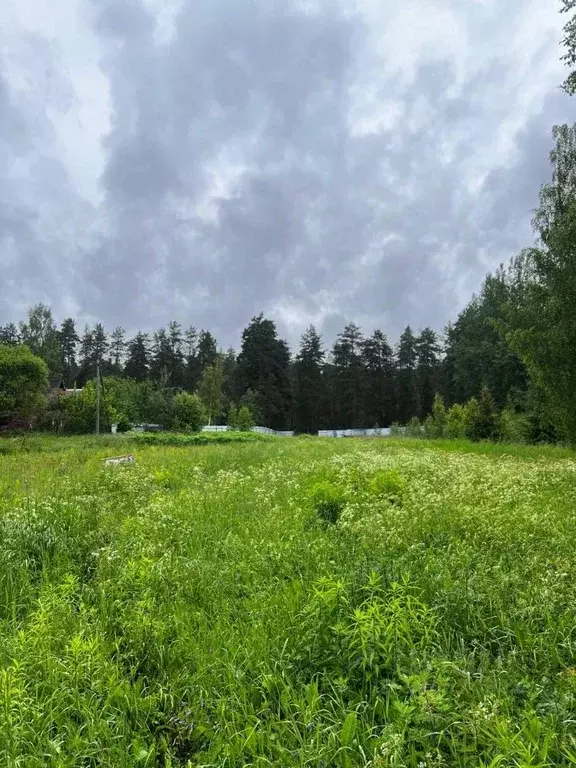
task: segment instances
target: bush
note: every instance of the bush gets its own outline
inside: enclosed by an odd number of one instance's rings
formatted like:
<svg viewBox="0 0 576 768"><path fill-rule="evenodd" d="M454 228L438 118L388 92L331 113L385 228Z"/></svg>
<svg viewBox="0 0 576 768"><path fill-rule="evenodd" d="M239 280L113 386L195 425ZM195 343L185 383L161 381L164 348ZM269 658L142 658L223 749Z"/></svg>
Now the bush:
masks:
<svg viewBox="0 0 576 768"><path fill-rule="evenodd" d="M514 411L512 408L505 408L500 415L500 437L504 442L523 443L529 443L531 426L529 418L526 414Z"/></svg>
<svg viewBox="0 0 576 768"><path fill-rule="evenodd" d="M74 394L58 396L58 410L62 415L61 427L65 432L75 434L88 434L94 432L96 427L96 416L97 396L95 383L90 381L80 390ZM113 421L115 412L108 401L103 396L100 405L100 431L108 431L108 427Z"/></svg>
<svg viewBox="0 0 576 768"><path fill-rule="evenodd" d="M254 425L254 422L251 410L248 406L244 405L238 411L237 416L236 429L240 431L250 431Z"/></svg>
<svg viewBox="0 0 576 768"><path fill-rule="evenodd" d="M379 470L370 480L369 485L369 489L371 493L392 503L397 503L401 502L405 487L405 479L395 470Z"/></svg>
<svg viewBox="0 0 576 768"><path fill-rule="evenodd" d="M409 437L422 437L423 431L423 426L418 417L414 416L410 420L406 426L405 432L404 434Z"/></svg>
<svg viewBox="0 0 576 768"><path fill-rule="evenodd" d="M436 393L434 400L432 412L425 421L425 430L428 437L433 438L443 438L446 427L447 417L447 411L442 396L438 393Z"/></svg>
<svg viewBox="0 0 576 768"><path fill-rule="evenodd" d="M32 418L44 403L44 396L48 386L48 369L44 361L32 353L28 347L7 345L0 344L0 417L18 417L26 421Z"/></svg>
<svg viewBox="0 0 576 768"><path fill-rule="evenodd" d="M336 524L345 505L345 496L343 491L333 483L327 481L323 481L318 483L311 489L310 498L313 508L320 519L327 524Z"/></svg>
<svg viewBox="0 0 576 768"><path fill-rule="evenodd" d="M447 411L443 437L450 439L463 439L466 435L466 407L460 404L455 404Z"/></svg>
<svg viewBox="0 0 576 768"><path fill-rule="evenodd" d="M185 392L180 392L174 396L172 404L172 410L170 422L170 428L176 431L180 431L199 432L206 423L206 418L204 409L201 401L198 395Z"/></svg>
<svg viewBox="0 0 576 768"><path fill-rule="evenodd" d="M495 440L499 438L500 432L499 417L494 404L491 394L487 388L483 387L479 399L471 398L466 407L465 427L466 435L471 441L490 440Z"/></svg>

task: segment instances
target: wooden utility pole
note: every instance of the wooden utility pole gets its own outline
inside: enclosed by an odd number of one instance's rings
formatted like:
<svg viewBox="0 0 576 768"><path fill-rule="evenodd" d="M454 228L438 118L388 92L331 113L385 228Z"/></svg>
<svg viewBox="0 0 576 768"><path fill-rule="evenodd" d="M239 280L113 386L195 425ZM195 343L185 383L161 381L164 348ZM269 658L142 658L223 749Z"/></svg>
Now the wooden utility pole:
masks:
<svg viewBox="0 0 576 768"><path fill-rule="evenodd" d="M96 434L100 434L100 366L99 361L97 361L96 368Z"/></svg>

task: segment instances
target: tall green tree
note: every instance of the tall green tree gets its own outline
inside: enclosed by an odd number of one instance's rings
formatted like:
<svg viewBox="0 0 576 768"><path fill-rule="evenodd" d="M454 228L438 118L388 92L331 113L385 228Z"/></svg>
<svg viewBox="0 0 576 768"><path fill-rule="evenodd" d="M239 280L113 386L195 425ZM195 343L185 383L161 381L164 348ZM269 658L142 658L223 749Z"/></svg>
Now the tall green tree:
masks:
<svg viewBox="0 0 576 768"><path fill-rule="evenodd" d="M59 334L53 319L51 309L42 302L28 309L28 322L20 324L20 333L21 341L36 355L45 361L51 375L61 374L61 355Z"/></svg>
<svg viewBox="0 0 576 768"><path fill-rule="evenodd" d="M237 359L235 350L233 348L229 348L222 356L223 373L224 377L223 389L224 409L227 410L230 404L234 402L236 394L235 389Z"/></svg>
<svg viewBox="0 0 576 768"><path fill-rule="evenodd" d="M365 411L364 406L365 386L363 353L364 341L361 329L353 323L349 323L338 336L333 346L331 358L335 405L337 426L344 429L364 427Z"/></svg>
<svg viewBox="0 0 576 768"><path fill-rule="evenodd" d="M202 374L199 390L199 394L203 404L209 425L214 421L218 422L222 412L222 408L224 377L224 370L222 358L218 358L214 364L205 368Z"/></svg>
<svg viewBox="0 0 576 768"><path fill-rule="evenodd" d="M149 339L147 335L139 331L134 338L128 342L127 348L128 354L124 369L124 375L129 378L139 382L147 380L149 373Z"/></svg>
<svg viewBox="0 0 576 768"><path fill-rule="evenodd" d="M576 125L562 126L554 130L555 146L551 154L552 181L542 187L539 206L534 219L534 225L539 238L538 246L527 250L519 256L510 272L510 289L507 340L524 362L537 388L543 393L554 424L559 433L572 444L576 444L576 311L576 169Z"/></svg>
<svg viewBox="0 0 576 768"><path fill-rule="evenodd" d="M237 396L241 398L249 389L254 393L259 414L262 418L264 426L280 430L289 427L291 412L290 359L289 348L285 341L278 338L275 322L264 318L263 313L253 318L243 332L241 349L237 362L236 385Z"/></svg>
<svg viewBox="0 0 576 768"><path fill-rule="evenodd" d="M310 325L301 338L299 351L296 357L293 368L294 396L294 428L296 432L314 434L323 426L327 395L325 378L323 370L325 354L321 337L313 325Z"/></svg>
<svg viewBox="0 0 576 768"><path fill-rule="evenodd" d="M168 325L168 342L170 350L170 361L169 378L171 387L182 388L185 384L185 365L184 342L183 332L180 324L175 321L171 321Z"/></svg>
<svg viewBox="0 0 576 768"><path fill-rule="evenodd" d="M420 410L419 414L420 418L424 418L431 414L434 402L434 397L440 386L440 345L437 334L430 328L425 328L416 339L418 400Z"/></svg>
<svg viewBox="0 0 576 768"><path fill-rule="evenodd" d="M117 374L122 372L126 348L126 332L124 328L120 327L116 327L110 336L109 355L110 353L110 362Z"/></svg>
<svg viewBox="0 0 576 768"><path fill-rule="evenodd" d="M507 316L511 287L506 271L501 268L486 278L479 295L473 298L460 314L454 324L448 328L446 343L446 352L444 361L445 395L449 403L463 403L474 397L478 398L483 386L488 386L498 407L502 408L511 399L515 401L524 399L527 386L527 376L525 366L501 332L501 325Z"/></svg>
<svg viewBox="0 0 576 768"><path fill-rule="evenodd" d="M410 326L407 326L402 333L398 344L396 356L397 376L397 418L402 424L406 424L421 411L418 394L417 368L418 352L417 340Z"/></svg>
<svg viewBox="0 0 576 768"><path fill-rule="evenodd" d="M33 354L28 347L21 345L0 345L0 421L5 425L9 425L16 419L30 420L43 403L48 386L49 369L43 359Z"/></svg>
<svg viewBox="0 0 576 768"><path fill-rule="evenodd" d="M574 14L569 18L564 27L565 36L563 42L566 49L566 53L562 58L566 66L570 68L570 72L563 86L566 91L572 95L576 93L576 0L562 0L562 4L561 13L569 14L574 11Z"/></svg>
<svg viewBox="0 0 576 768"><path fill-rule="evenodd" d="M89 380L95 376L94 353L94 345L93 332L86 323L80 342L79 363L77 377L78 384L81 387Z"/></svg>
<svg viewBox="0 0 576 768"><path fill-rule="evenodd" d="M212 366L216 363L218 355L217 343L215 337L208 331L203 329L199 332L197 347L197 354L198 366L200 374L209 366Z"/></svg>
<svg viewBox="0 0 576 768"><path fill-rule="evenodd" d="M13 323L8 323L5 325L0 327L0 344L10 345L14 346L20 343L20 335L17 326Z"/></svg>
<svg viewBox="0 0 576 768"><path fill-rule="evenodd" d="M61 367L63 379L68 387L72 387L76 379L78 371L77 359L76 359L78 344L80 340L75 327L75 322L73 318L66 318L62 323L60 327L59 333L61 353Z"/></svg>
<svg viewBox="0 0 576 768"><path fill-rule="evenodd" d="M370 427L377 425L381 427L389 427L396 419L395 370L393 351L385 336L381 330L375 330L372 336L365 340L362 351L365 373L365 400L366 424Z"/></svg>

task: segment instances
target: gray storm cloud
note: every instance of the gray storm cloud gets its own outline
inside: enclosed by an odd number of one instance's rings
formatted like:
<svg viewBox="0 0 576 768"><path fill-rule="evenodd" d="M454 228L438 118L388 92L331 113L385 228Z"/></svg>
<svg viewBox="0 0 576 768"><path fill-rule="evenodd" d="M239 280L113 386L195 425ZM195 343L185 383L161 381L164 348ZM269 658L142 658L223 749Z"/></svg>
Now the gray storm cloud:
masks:
<svg viewBox="0 0 576 768"><path fill-rule="evenodd" d="M74 34L59 24L47 38L28 32L14 9L12 35L27 40L28 55L0 61L0 263L4 277L0 286L0 322L17 318L26 302L46 300L58 316L73 311L78 317L149 330L172 319L213 329L222 344L237 344L242 326L261 309L276 320L292 341L313 320L332 338L347 319L397 335L404 325L442 327L478 288L485 273L530 241L530 220L540 183L547 178L551 126L571 119L573 104L556 88L563 75L558 59L561 21L554 7L543 11L541 3L519 4L419 2L416 16L392 2L309 3L263 0L182 0L168 21L156 2L66 0ZM73 41L82 35L94 58L90 64Z"/></svg>

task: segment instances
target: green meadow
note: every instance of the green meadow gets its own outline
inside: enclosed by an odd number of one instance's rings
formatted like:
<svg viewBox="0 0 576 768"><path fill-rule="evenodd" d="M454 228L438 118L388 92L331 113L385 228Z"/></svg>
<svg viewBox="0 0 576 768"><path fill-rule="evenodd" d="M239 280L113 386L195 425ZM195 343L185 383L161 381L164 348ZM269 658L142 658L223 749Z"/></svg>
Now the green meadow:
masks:
<svg viewBox="0 0 576 768"><path fill-rule="evenodd" d="M576 460L568 450L389 439L256 439L247 435L199 441L163 437L17 439L0 443L0 766L8 768L76 768L300 766L439 768L443 766L576 766ZM134 465L104 467L103 458L124 453L135 454Z"/></svg>

